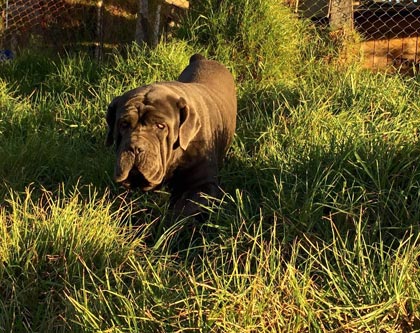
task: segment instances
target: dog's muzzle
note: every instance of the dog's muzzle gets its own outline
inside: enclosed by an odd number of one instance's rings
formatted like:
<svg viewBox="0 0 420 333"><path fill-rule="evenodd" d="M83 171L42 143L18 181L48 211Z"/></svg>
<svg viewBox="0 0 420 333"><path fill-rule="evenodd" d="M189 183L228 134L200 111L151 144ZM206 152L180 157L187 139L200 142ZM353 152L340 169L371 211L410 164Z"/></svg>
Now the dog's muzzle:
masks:
<svg viewBox="0 0 420 333"><path fill-rule="evenodd" d="M125 188L130 189L134 189L139 188L144 191L145 191L149 190L153 188L150 183L138 169L134 167L134 168L129 171L128 177L120 182Z"/></svg>

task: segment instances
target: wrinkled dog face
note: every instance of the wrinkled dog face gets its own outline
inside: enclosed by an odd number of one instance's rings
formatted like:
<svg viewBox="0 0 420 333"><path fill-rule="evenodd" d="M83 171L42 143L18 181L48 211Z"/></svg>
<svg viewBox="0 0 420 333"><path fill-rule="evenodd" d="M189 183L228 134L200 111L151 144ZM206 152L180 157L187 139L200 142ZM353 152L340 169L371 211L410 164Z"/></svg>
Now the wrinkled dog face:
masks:
<svg viewBox="0 0 420 333"><path fill-rule="evenodd" d="M114 99L108 107L107 116L108 130L107 145L111 145L115 141L117 158L114 173L115 181L127 187L134 188L138 187L145 191L151 190L161 184L173 160L175 149L187 149L188 144L198 131L199 123L194 111L187 104L186 100L164 85L151 85L132 90Z"/></svg>

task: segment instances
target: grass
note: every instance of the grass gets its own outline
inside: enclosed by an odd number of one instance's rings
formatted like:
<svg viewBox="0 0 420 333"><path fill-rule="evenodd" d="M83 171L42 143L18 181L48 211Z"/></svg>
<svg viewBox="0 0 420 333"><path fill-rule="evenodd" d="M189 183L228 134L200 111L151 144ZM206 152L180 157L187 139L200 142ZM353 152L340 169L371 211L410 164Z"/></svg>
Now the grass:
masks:
<svg viewBox="0 0 420 333"><path fill-rule="evenodd" d="M180 27L177 38L152 50L133 45L112 54L101 66L82 54L50 59L37 54L23 54L12 62L0 64L0 194L3 198L0 207L0 332L411 332L420 331L419 224L420 217L419 78L368 72L360 67L356 59L343 65L333 41L292 16L282 7L272 7L274 2L236 0L218 12L213 1L202 1ZM237 78L239 110L237 132L221 175L225 196L217 207L208 207L209 218L200 225L189 217L173 222L167 214L168 193L126 193L112 182L113 150L104 147L106 106L113 97L133 87L154 81L174 79L187 63L190 55L198 51L225 62ZM283 60L294 54L289 65ZM248 18L237 24L241 14ZM260 38L262 30L268 38Z"/></svg>

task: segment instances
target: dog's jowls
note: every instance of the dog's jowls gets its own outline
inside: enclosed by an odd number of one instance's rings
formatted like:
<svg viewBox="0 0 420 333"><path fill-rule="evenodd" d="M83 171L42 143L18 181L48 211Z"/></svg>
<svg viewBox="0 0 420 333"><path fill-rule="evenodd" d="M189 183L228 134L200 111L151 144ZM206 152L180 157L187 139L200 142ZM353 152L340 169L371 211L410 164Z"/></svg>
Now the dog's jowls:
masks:
<svg viewBox="0 0 420 333"><path fill-rule="evenodd" d="M217 197L220 193L218 185L218 172L234 134L236 123L237 103L234 81L230 72L218 62L206 59L200 55L194 55L187 66L176 81L162 82L144 86L131 90L113 99L108 108L106 119L108 124L107 145L116 144L116 161L114 175L115 181L131 188L139 188L144 191L153 190L163 184L167 185L171 193L171 206L176 214L191 215L200 211L200 205L207 203L204 197Z"/></svg>

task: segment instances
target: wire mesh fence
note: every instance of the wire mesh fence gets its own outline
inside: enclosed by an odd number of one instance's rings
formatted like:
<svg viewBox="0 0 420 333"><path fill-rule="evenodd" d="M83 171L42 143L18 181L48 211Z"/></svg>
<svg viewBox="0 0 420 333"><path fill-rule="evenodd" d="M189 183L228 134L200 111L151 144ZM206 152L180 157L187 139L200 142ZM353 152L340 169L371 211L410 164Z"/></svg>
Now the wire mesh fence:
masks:
<svg viewBox="0 0 420 333"><path fill-rule="evenodd" d="M188 8L189 2L185 0L0 0L1 17L0 22L0 49L8 48L13 49L38 46L39 47L51 46L55 49L84 48L90 48L96 56L100 57L105 47L118 45L138 40L145 22L156 14L151 9L159 8L158 17L146 26L148 32L158 27L165 37L170 36L170 29L173 25L174 18L180 16ZM153 2L159 6L150 6L151 10L143 10L148 8L147 4ZM157 34L154 39L159 39Z"/></svg>
<svg viewBox="0 0 420 333"><path fill-rule="evenodd" d="M47 44L57 42L55 37L58 29L63 29L71 25L68 14L73 5L63 0L3 0L1 4L0 41L3 47L8 47L14 49L18 46L24 46L29 43L31 38L34 38L35 35L43 37L43 40L38 40L37 44Z"/></svg>
<svg viewBox="0 0 420 333"><path fill-rule="evenodd" d="M62 14L66 4L63 0L53 0L13 1L6 0L4 3L4 7L2 10L3 24L5 31L18 30L24 30L37 25L44 27L52 22L52 21L57 20L58 16Z"/></svg>
<svg viewBox="0 0 420 333"><path fill-rule="evenodd" d="M354 16L355 28L361 33L365 40L364 47L365 57L372 67L382 67L390 65L394 67L408 70L417 69L420 59L419 37L420 29L420 10L419 3L412 1L388 2L371 2L363 3L356 8Z"/></svg>
<svg viewBox="0 0 420 333"><path fill-rule="evenodd" d="M11 55L4 53L5 49L23 48L35 44L39 47L52 46L56 48L87 48L99 57L104 46L133 41L136 34L136 21L141 1L135 0L0 0L1 15L0 24L0 42L1 58L6 58ZM284 2L301 17L311 20L314 24L336 30L347 28L356 30L363 38L362 49L367 67L378 68L390 66L411 68L419 66L420 60L419 36L420 32L420 0L279 0L279 4ZM192 8L197 0L191 0Z"/></svg>
<svg viewBox="0 0 420 333"><path fill-rule="evenodd" d="M288 5L300 16L311 20L317 24L328 26L332 29L350 28L358 32L362 38L361 46L364 56L366 66L374 69L391 67L408 71L416 70L420 62L420 48L419 44L420 24L420 0L362 0L358 1L348 0L287 0Z"/></svg>
<svg viewBox="0 0 420 333"><path fill-rule="evenodd" d="M135 30L136 0L128 0L124 1L112 0L105 1L99 0L0 0L1 17L0 22L0 49L7 50L22 50L26 48L49 48L57 51L73 49L78 50L83 49L99 57L105 43L127 42L133 39Z"/></svg>

